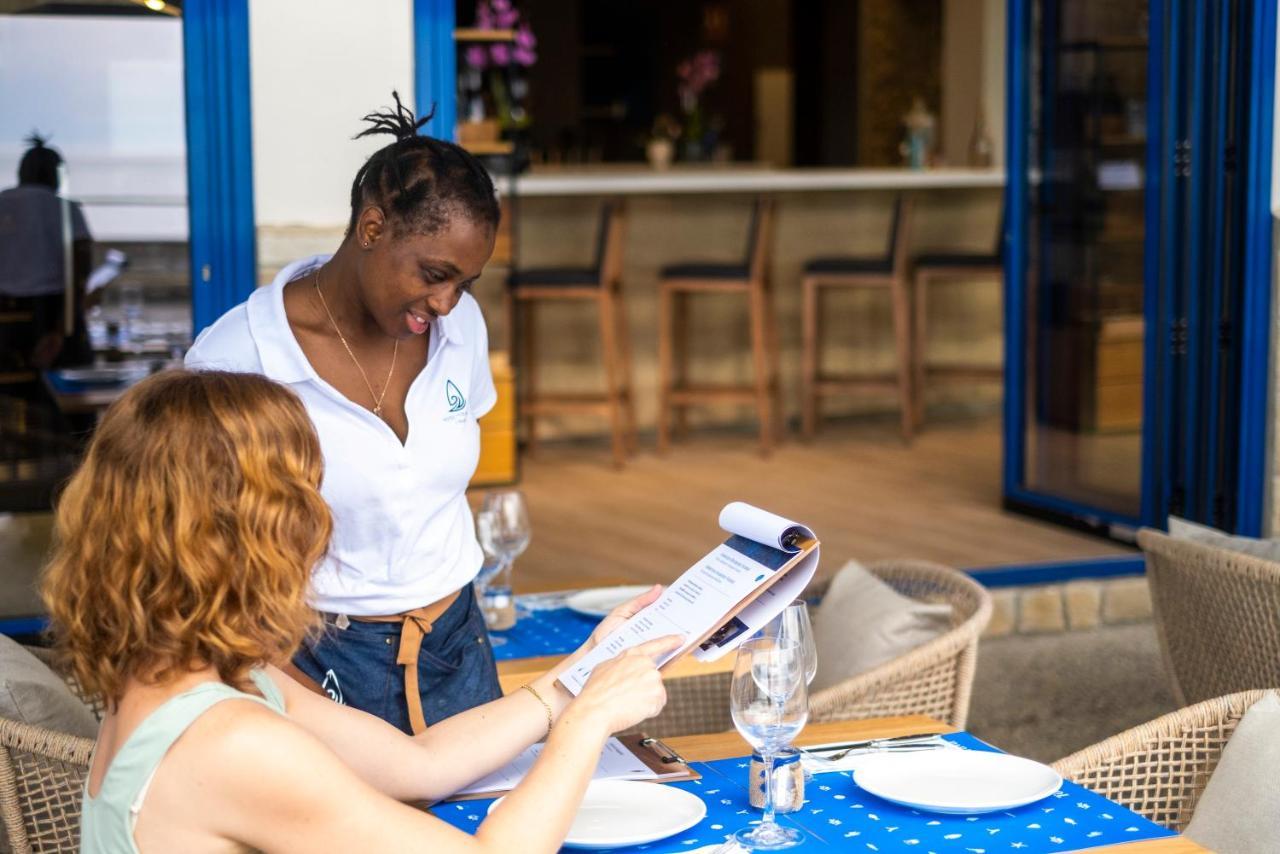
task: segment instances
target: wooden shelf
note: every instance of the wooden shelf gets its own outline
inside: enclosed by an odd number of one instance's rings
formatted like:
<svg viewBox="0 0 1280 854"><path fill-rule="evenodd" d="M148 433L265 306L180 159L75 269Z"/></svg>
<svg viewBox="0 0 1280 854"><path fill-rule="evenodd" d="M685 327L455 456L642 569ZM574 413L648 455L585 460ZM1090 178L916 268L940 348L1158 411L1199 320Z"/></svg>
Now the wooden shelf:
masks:
<svg viewBox="0 0 1280 854"><path fill-rule="evenodd" d="M475 155L502 155L514 153L514 144L509 141L500 141L480 142L469 142L460 144L462 148Z"/></svg>
<svg viewBox="0 0 1280 854"><path fill-rule="evenodd" d="M512 29L493 29L459 28L454 30L454 40L460 42L511 42L515 40L516 31Z"/></svg>

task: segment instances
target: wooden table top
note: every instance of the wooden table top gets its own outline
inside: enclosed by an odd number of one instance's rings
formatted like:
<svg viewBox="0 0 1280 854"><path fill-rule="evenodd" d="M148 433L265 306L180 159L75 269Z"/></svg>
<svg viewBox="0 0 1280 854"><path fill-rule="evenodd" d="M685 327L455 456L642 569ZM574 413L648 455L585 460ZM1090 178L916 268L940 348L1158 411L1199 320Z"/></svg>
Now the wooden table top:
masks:
<svg viewBox="0 0 1280 854"><path fill-rule="evenodd" d="M808 724L796 740L798 747L832 742L905 735L919 733L951 733L956 729L924 716L902 717ZM747 755L752 750L735 730L721 733L667 738L662 741L688 761L707 761ZM1203 854L1208 850L1185 838L1179 837L1144 841L1086 849L1097 854L1112 852L1119 854Z"/></svg>

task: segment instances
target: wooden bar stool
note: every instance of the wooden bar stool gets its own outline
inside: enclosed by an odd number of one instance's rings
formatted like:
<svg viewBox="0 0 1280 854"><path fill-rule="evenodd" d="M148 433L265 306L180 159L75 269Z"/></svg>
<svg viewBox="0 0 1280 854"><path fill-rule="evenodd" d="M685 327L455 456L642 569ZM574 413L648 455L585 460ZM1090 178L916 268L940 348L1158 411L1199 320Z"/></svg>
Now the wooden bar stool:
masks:
<svg viewBox="0 0 1280 854"><path fill-rule="evenodd" d="M895 202L886 254L880 257L839 256L815 258L805 264L802 282L802 433L811 439L817 429L821 399L828 396L878 390L896 390L900 399L903 440L910 441L913 432L912 401L911 326L908 263L911 200L899 197ZM820 357L822 326L821 296L825 288L866 288L887 290L891 298L897 361L896 371L887 375L829 375L822 371Z"/></svg>
<svg viewBox="0 0 1280 854"><path fill-rule="evenodd" d="M928 291L932 285L990 277L1003 283L1002 245L1005 218L1002 210L993 251L989 253L935 253L918 255L914 260L913 293L913 400L912 407L914 428L918 430L923 425L925 412L924 397L926 379L932 377L956 381L1002 380L1004 375L1003 366L972 364L929 365L926 360Z"/></svg>
<svg viewBox="0 0 1280 854"><path fill-rule="evenodd" d="M776 369L778 354L777 334L768 281L774 208L772 199L758 198L754 203L745 258L741 263L713 263L695 262L670 265L660 271L659 300L659 384L658 451L669 449L673 414L683 429L687 407L701 403L738 402L755 404L760 425L760 449L766 455L777 440ZM694 293L747 294L751 337L754 381L748 386L697 384L688 381L687 336L688 307L686 297Z"/></svg>
<svg viewBox="0 0 1280 854"><path fill-rule="evenodd" d="M615 466L621 467L637 445L631 376L632 355L621 290L626 217L622 202L610 201L602 208L595 263L592 267L550 267L513 270L508 279L507 305L508 325L514 340L521 341L518 380L519 414L530 453L537 447L537 419L543 416L570 413L598 413L609 417ZM540 303L591 300L598 306L605 388L603 392L571 393L542 392L538 389L534 307Z"/></svg>

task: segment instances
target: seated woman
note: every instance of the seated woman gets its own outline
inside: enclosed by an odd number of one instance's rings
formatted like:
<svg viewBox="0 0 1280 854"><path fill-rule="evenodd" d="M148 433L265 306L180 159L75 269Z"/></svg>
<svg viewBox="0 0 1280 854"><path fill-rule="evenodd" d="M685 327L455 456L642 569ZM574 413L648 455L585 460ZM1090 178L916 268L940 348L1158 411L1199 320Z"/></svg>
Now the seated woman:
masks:
<svg viewBox="0 0 1280 854"><path fill-rule="evenodd" d="M292 392L262 377L248 374L171 372L152 377L130 390L108 412L58 506L58 542L41 584L60 650L83 687L108 703L85 788L82 852L222 852L248 847L265 851L557 851L609 735L658 713L666 699L653 658L678 646L676 637L651 642L601 665L576 700L555 682L556 670L511 694L438 723L414 738L374 717L316 695L278 670L319 622L306 600L309 574L325 549L332 525L320 492L321 449L306 411ZM472 837L403 802L441 799L502 765L545 735L546 747L528 775ZM657 588L610 615L613 626L656 596Z"/></svg>

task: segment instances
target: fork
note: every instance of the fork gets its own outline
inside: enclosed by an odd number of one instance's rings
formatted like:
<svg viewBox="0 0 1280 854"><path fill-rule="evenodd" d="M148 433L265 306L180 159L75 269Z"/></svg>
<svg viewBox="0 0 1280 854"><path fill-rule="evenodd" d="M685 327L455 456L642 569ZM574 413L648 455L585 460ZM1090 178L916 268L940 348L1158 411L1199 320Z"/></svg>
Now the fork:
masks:
<svg viewBox="0 0 1280 854"><path fill-rule="evenodd" d="M920 736L876 739L855 743L833 755L824 755L804 750L809 755L823 761L836 762L853 753L882 751L899 752L911 752L934 749L945 746L947 742L938 733Z"/></svg>

